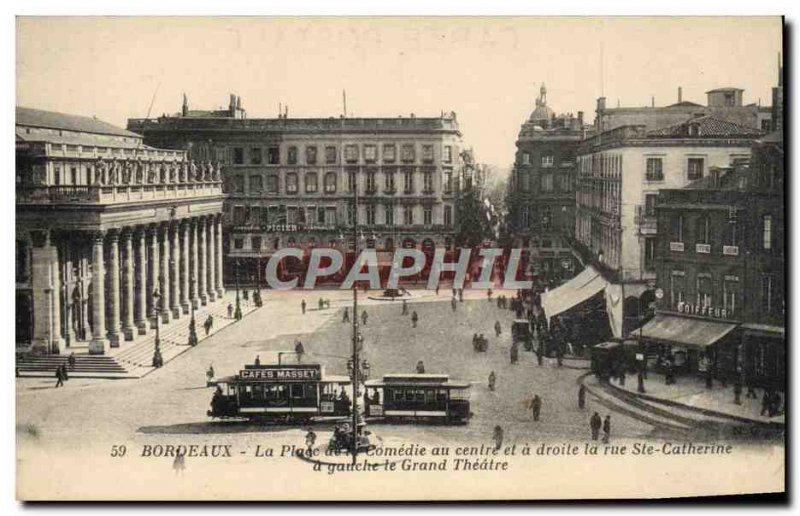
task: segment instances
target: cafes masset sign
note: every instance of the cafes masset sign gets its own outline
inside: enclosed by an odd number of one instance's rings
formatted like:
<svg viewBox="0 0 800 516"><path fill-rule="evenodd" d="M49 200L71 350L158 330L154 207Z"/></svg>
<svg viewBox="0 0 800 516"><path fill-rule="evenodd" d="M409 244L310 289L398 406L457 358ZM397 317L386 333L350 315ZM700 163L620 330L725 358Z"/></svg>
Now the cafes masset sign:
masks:
<svg viewBox="0 0 800 516"><path fill-rule="evenodd" d="M251 368L240 370L239 376L243 380L265 381L278 382L317 381L321 380L321 368L318 366L302 366L290 367L270 366Z"/></svg>

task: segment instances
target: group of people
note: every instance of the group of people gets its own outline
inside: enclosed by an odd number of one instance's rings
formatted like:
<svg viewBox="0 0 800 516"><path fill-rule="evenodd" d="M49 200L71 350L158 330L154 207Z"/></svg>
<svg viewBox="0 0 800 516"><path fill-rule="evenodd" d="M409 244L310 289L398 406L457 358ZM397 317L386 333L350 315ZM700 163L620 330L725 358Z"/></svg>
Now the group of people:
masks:
<svg viewBox="0 0 800 516"><path fill-rule="evenodd" d="M476 352L483 352L487 351L488 347L488 341L483 334L474 333L472 340L473 350Z"/></svg>
<svg viewBox="0 0 800 516"><path fill-rule="evenodd" d="M508 299L505 295L501 295L496 298L497 307L501 309L507 309L508 307Z"/></svg>
<svg viewBox="0 0 800 516"><path fill-rule="evenodd" d="M608 443L610 439L611 427L611 419L610 415L606 415L604 419L596 412L594 412L590 419L591 440L598 440L601 429L603 433L602 442L604 443Z"/></svg>
<svg viewBox="0 0 800 516"><path fill-rule="evenodd" d="M782 399L779 392L769 389L765 389L762 399L760 416L766 415L769 417L775 417L781 413L781 407Z"/></svg>
<svg viewBox="0 0 800 516"><path fill-rule="evenodd" d="M214 323L214 319L212 314L209 314L205 321L203 325L204 327L206 337L207 336L212 328ZM232 310L232 306L231 308L229 304L229 310Z"/></svg>
<svg viewBox="0 0 800 516"><path fill-rule="evenodd" d="M62 363L56 369L55 376L57 380L55 387L56 388L63 386L65 381L69 380L67 368L66 364Z"/></svg>
<svg viewBox="0 0 800 516"><path fill-rule="evenodd" d="M327 308L330 308L330 300L328 299L319 298L318 303L318 308L320 311Z"/></svg>

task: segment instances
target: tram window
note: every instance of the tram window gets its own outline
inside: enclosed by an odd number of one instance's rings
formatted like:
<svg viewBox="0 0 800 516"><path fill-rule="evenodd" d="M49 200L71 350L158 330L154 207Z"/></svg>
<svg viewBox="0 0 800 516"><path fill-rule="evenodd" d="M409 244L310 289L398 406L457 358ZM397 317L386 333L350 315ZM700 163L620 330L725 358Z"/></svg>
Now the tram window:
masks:
<svg viewBox="0 0 800 516"><path fill-rule="evenodd" d="M264 387L265 386L256 384L252 386L252 395L254 399L264 399Z"/></svg>
<svg viewBox="0 0 800 516"><path fill-rule="evenodd" d="M447 396L447 392L444 390L437 390L436 392L436 396L437 402L442 403L446 402Z"/></svg>
<svg viewBox="0 0 800 516"><path fill-rule="evenodd" d="M293 398L301 398L305 397L304 394L304 384L292 384L290 387L290 396Z"/></svg>
<svg viewBox="0 0 800 516"><path fill-rule="evenodd" d="M395 390L393 391L392 391L394 395L394 400L395 402L399 402L403 401L404 397L403 395L403 391L399 390Z"/></svg>
<svg viewBox="0 0 800 516"><path fill-rule="evenodd" d="M414 400L414 390L410 389L409 389L405 391L405 401L409 402L413 402Z"/></svg>
<svg viewBox="0 0 800 516"><path fill-rule="evenodd" d="M432 390L426 390L425 393L425 402L429 404L434 402L436 397L436 391Z"/></svg>
<svg viewBox="0 0 800 516"><path fill-rule="evenodd" d="M311 384L304 384L305 386L305 397L308 398L316 398L317 391L316 386L317 385Z"/></svg>
<svg viewBox="0 0 800 516"><path fill-rule="evenodd" d="M416 390L415 393L415 401L419 403L424 403L425 399L425 391L423 390Z"/></svg>

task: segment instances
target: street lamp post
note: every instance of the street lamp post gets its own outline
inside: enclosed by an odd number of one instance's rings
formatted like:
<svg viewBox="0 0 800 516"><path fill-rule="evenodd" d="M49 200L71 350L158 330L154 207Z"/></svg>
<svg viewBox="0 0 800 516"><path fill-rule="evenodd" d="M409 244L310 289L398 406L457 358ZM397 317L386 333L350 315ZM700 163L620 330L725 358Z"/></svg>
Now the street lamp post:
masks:
<svg viewBox="0 0 800 516"><path fill-rule="evenodd" d="M240 299L239 276L240 260L237 258L235 262L235 268L236 290L234 318L234 319L238 321L242 319L242 314L240 304Z"/></svg>
<svg viewBox="0 0 800 516"><path fill-rule="evenodd" d="M156 334L154 342L154 352L152 360L152 366L156 368L160 368L163 362L160 350L160 320L162 308L161 304L162 296L157 289L153 294L155 317L155 326ZM159 287L162 287L162 279L159 279Z"/></svg>
<svg viewBox="0 0 800 516"><path fill-rule="evenodd" d="M194 303L190 303L191 316L190 319L189 327L188 346L196 346L198 343L198 339L196 329L196 325ZM194 284L195 278L193 274L191 277L192 284Z"/></svg>

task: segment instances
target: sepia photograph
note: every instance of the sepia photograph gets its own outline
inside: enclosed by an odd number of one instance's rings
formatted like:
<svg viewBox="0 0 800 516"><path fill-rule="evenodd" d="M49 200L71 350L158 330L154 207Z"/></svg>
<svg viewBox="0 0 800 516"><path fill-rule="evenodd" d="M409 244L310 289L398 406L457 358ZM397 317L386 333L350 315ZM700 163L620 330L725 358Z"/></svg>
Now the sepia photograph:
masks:
<svg viewBox="0 0 800 516"><path fill-rule="evenodd" d="M15 383L15 468L15 492L19 501L490 501L664 499L786 493L787 295L784 111L785 20L779 16L373 16L25 16L15 19Z"/></svg>

